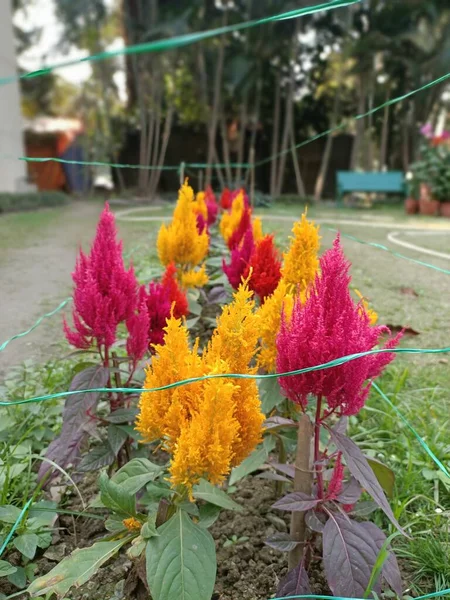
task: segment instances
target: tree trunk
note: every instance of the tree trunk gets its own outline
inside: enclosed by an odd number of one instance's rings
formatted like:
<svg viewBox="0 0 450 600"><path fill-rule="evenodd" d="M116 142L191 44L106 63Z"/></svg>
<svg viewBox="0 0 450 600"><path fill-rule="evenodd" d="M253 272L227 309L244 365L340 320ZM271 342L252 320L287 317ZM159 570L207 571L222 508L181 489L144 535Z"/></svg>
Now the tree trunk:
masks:
<svg viewBox="0 0 450 600"><path fill-rule="evenodd" d="M241 164L243 163L245 151L245 143L248 119L248 92L245 92L241 108L240 127L238 146L237 156L237 160L238 166L236 167L235 186L237 189L242 183L242 169Z"/></svg>
<svg viewBox="0 0 450 600"><path fill-rule="evenodd" d="M225 36L221 36L218 54L214 84L213 101L210 123L208 129L208 149L207 158L206 177L205 186L211 185L212 167L213 158L215 151L216 136L221 96L221 88L224 62L225 52ZM226 26L227 16L226 11L224 11L222 26Z"/></svg>
<svg viewBox="0 0 450 600"><path fill-rule="evenodd" d="M359 165L360 154L364 138L364 132L365 128L364 119L362 118L356 120L356 132L353 145L350 166L350 170L354 171ZM358 79L358 92L359 96L358 103L358 114L362 114L365 112L366 100L366 95L364 77L361 73Z"/></svg>
<svg viewBox="0 0 450 600"><path fill-rule="evenodd" d="M316 181L314 195L315 202L321 202L323 191L328 171L332 151L333 141L333 135L331 132L327 137L326 143L322 157L320 169ZM330 129L335 129L338 119L340 104L340 95L339 90L336 90L334 99L330 124Z"/></svg>
<svg viewBox="0 0 450 600"><path fill-rule="evenodd" d="M380 147L380 152L379 167L382 171L384 167L387 166L387 148L388 144L389 124L390 108L389 106L385 106L384 110L382 128ZM389 87L386 92L386 102L389 102L390 92Z"/></svg>
<svg viewBox="0 0 450 600"><path fill-rule="evenodd" d="M224 160L227 185L230 188L232 185L232 174L230 164L230 155L227 129L225 116L222 112L221 121L221 131L223 154Z"/></svg>
<svg viewBox="0 0 450 600"><path fill-rule="evenodd" d="M260 116L260 112L262 89L262 81L260 76L258 76L256 84L256 92L254 112L254 121L251 135L250 139L250 143L248 163L252 165L252 155L253 157L253 164L256 154L256 150L255 148L257 131L259 123ZM251 174L249 167L246 174L245 180L246 184ZM254 168L254 166L250 168Z"/></svg>
<svg viewBox="0 0 450 600"><path fill-rule="evenodd" d="M175 110L173 105L171 105L168 110L165 121L164 126L158 160L156 165L158 168L153 171L150 183L149 191L150 201L153 201L158 187L162 171L161 169L164 164L165 157L172 127L174 114Z"/></svg>
<svg viewBox="0 0 450 600"><path fill-rule="evenodd" d="M292 125L291 128L291 153L293 162L296 181L297 191L298 195L302 198L306 196L306 193L300 169L296 145L295 131L293 115L291 118Z"/></svg>
<svg viewBox="0 0 450 600"><path fill-rule="evenodd" d="M279 140L280 114L281 103L280 82L280 76L277 70L275 81L275 95L273 119L272 146L272 155L270 181L270 194L273 199L276 193L276 189L278 166L278 159L276 155L278 154Z"/></svg>

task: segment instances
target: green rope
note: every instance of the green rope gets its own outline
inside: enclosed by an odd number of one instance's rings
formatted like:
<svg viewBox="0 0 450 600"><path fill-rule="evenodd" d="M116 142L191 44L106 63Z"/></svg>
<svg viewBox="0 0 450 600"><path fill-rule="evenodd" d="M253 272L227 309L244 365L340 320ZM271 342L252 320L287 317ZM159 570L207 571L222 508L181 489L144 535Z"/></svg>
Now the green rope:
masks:
<svg viewBox="0 0 450 600"><path fill-rule="evenodd" d="M0 548L0 556L2 555L23 518L25 514L34 499L32 498L27 501L22 510Z"/></svg>
<svg viewBox="0 0 450 600"><path fill-rule="evenodd" d="M19 160L31 163L36 163L55 162L63 164L89 166L94 166L118 168L122 168L154 170L172 171L179 170L179 166L154 166L135 164L131 164L113 163L97 161L84 161L70 160L54 157L19 157Z"/></svg>
<svg viewBox="0 0 450 600"><path fill-rule="evenodd" d="M380 388L375 382L371 382L373 387L380 395L387 404L392 408L413 434L419 442L425 451L430 457L438 467L446 476L450 478L450 473L440 460L436 456L422 438L408 421L388 397Z"/></svg>
<svg viewBox="0 0 450 600"><path fill-rule="evenodd" d="M73 395L83 393L108 393L112 392L127 393L157 392L171 389L190 384L204 381L212 379L242 379L259 380L281 378L303 374L320 370L327 369L342 365L356 359L368 356L387 353L402 354L437 354L450 352L450 347L442 348L419 349L411 348L377 349L353 354L338 358L322 364L291 371L281 373L263 374L243 374L239 373L213 374L190 378L171 383L166 385L153 388L125 388L121 387L101 388L91 388L83 390L77 390L62 392L7 402L0 402L0 406L9 406L39 402Z"/></svg>
<svg viewBox="0 0 450 600"><path fill-rule="evenodd" d="M399 258L401 258L413 263L430 268L446 275L450 275L450 270L438 267L432 264L412 258L397 252L391 249L384 245L372 242L367 242L363 240L357 238L349 234L345 234L334 228L325 226L321 226L322 228L335 233L340 233L340 236L351 240L361 244L370 246L387 252Z"/></svg>
<svg viewBox="0 0 450 600"><path fill-rule="evenodd" d="M314 599L319 600L364 600L360 598L351 598L336 596L319 595L309 594L305 595L295 595L284 597L277 597L271 600L293 600L297 599L314 600ZM445 595L450 594L450 588L443 590L434 592L424 595L415 598L415 600L427 600L432 598L441 597Z"/></svg>
<svg viewBox="0 0 450 600"><path fill-rule="evenodd" d="M97 62L124 55L128 56L139 54L165 51L188 45L217 36L244 30L279 21L297 18L303 16L359 3L362 0L333 0L330 2L322 3L314 6L301 8L258 19L199 32L192 33L141 44L132 45L112 51L106 51L79 59L65 61L23 74L0 78L0 85L5 85L21 79L35 78L52 72L57 69L87 62Z"/></svg>
<svg viewBox="0 0 450 600"><path fill-rule="evenodd" d="M450 72L420 87L405 94L392 99L366 112L351 118L351 120L359 120L371 115L385 108L408 98L415 94L430 88L437 84L442 83L450 78ZM271 156L255 163L255 167L261 166L270 162L274 159L289 153L293 150L298 149L316 140L338 131L346 127L348 122L344 121L339 125L318 134L277 154Z"/></svg>
<svg viewBox="0 0 450 600"><path fill-rule="evenodd" d="M16 339L23 337L27 335L37 328L43 320L50 317L54 315L63 309L68 303L72 301L71 297L64 300L57 308L50 312L45 314L38 319L34 325L27 330L21 333L15 335L4 342L0 346L0 352L4 350L10 342Z"/></svg>

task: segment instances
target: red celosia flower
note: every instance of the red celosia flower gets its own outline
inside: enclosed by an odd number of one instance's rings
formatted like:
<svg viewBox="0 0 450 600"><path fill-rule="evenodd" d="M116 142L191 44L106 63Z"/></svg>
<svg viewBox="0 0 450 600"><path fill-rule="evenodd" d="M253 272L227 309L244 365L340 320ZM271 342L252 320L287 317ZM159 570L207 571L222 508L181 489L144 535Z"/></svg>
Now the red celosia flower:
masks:
<svg viewBox="0 0 450 600"><path fill-rule="evenodd" d="M339 494L341 493L343 485L344 471L344 467L342 463L342 453L338 451L338 454L330 481L328 485L326 498L332 500L336 499Z"/></svg>
<svg viewBox="0 0 450 600"><path fill-rule="evenodd" d="M207 222L201 213L198 213L196 216L197 226L197 230L199 234L202 234L206 229L207 231Z"/></svg>
<svg viewBox="0 0 450 600"><path fill-rule="evenodd" d="M149 349L150 318L147 305L147 296L144 285L142 286L139 293L139 299L137 309L132 316L127 319L126 324L129 334L126 346L128 355L132 360L134 365L143 358L145 354Z"/></svg>
<svg viewBox="0 0 450 600"><path fill-rule="evenodd" d="M228 188L224 188L221 195L220 205L223 210L229 210L231 207L232 202L231 193L229 189Z"/></svg>
<svg viewBox="0 0 450 600"><path fill-rule="evenodd" d="M248 277L251 267L252 273L249 282L249 288L259 297L261 302L264 302L265 298L271 295L277 287L281 277L281 261L275 244L273 235L267 235L259 241L254 248L249 265L244 274L244 280Z"/></svg>
<svg viewBox="0 0 450 600"><path fill-rule="evenodd" d="M251 227L245 234L240 246L233 249L231 253L231 258L230 263L228 266L223 259L223 270L227 276L230 283L234 289L238 289L249 263L254 247L253 233Z"/></svg>
<svg viewBox="0 0 450 600"><path fill-rule="evenodd" d="M78 348L87 349L95 342L99 349L106 351L115 342L117 328L119 324L132 316L136 305L138 287L133 268L126 270L123 262L122 251L122 243L116 241L116 230L114 216L106 203L98 224L95 238L89 256L80 251L72 277L75 285L73 296L73 309L72 314L75 331L71 330L64 319L64 329L67 341Z"/></svg>
<svg viewBox="0 0 450 600"><path fill-rule="evenodd" d="M150 349L153 353L153 345L159 344L162 345L164 341L164 329L167 324L167 320L170 316L172 303L170 299L169 290L159 282L152 282L149 286L149 291L146 298L146 302L149 319L149 328L148 332Z"/></svg>
<svg viewBox="0 0 450 600"><path fill-rule="evenodd" d="M381 336L391 333L386 326L371 326L369 317L362 304L354 302L349 291L349 262L345 259L338 235L333 245L320 259L320 273L316 278L304 303L298 297L295 302L291 319L283 318L277 341L277 368L279 373L322 364L344 356L371 350L379 343ZM326 398L329 410L340 415L353 415L361 410L369 393L370 383L366 381L379 375L385 366L394 359L394 353L382 353L355 359L339 366L279 379L280 385L288 398L305 408L310 394ZM401 333L394 338L390 337L383 348L390 349L397 345L401 337Z"/></svg>
<svg viewBox="0 0 450 600"><path fill-rule="evenodd" d="M171 304L175 303L173 313L174 318L179 319L188 314L188 301L186 296L179 286L176 277L177 270L175 265L172 263L167 266L161 282L163 287L167 290Z"/></svg>
<svg viewBox="0 0 450 600"><path fill-rule="evenodd" d="M228 249L232 250L240 245L247 231L252 228L251 212L249 208L245 208L242 214L241 219L238 226L232 234L228 240Z"/></svg>
<svg viewBox="0 0 450 600"><path fill-rule="evenodd" d="M219 208L217 203L216 198L212 189L211 186L208 186L205 191L205 202L207 207L208 215L208 225L210 226L214 224L216 220Z"/></svg>

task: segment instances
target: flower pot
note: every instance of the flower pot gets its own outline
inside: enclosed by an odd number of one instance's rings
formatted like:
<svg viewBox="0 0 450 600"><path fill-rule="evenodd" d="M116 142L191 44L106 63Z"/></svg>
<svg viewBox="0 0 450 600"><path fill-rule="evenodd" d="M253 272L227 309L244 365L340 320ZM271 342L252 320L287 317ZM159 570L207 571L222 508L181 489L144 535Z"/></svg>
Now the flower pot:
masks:
<svg viewBox="0 0 450 600"><path fill-rule="evenodd" d="M419 211L421 215L434 216L438 214L440 206L440 201L432 199L430 200L425 200L421 198L419 201Z"/></svg>
<svg viewBox="0 0 450 600"><path fill-rule="evenodd" d="M448 218L450 218L450 201L446 202L442 202L440 205L440 212L441 216Z"/></svg>
<svg viewBox="0 0 450 600"><path fill-rule="evenodd" d="M419 201L413 198L409 198L411 197L405 199L405 210L406 214L412 215L417 213L419 209Z"/></svg>

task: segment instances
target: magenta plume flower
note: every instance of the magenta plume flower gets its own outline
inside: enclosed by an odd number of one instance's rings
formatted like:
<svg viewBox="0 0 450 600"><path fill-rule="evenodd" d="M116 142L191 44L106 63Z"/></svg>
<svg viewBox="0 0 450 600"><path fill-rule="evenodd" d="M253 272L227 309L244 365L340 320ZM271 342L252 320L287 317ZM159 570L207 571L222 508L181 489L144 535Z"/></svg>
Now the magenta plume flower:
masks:
<svg viewBox="0 0 450 600"><path fill-rule="evenodd" d="M126 345L127 353L133 363L134 367L145 355L149 350L150 318L147 305L147 294L143 285L139 292L139 299L136 310L126 321L126 325L128 332L128 336Z"/></svg>
<svg viewBox="0 0 450 600"><path fill-rule="evenodd" d="M303 304L300 298L296 298L291 319L283 317L277 341L277 372L286 372L322 364L344 356L371 350L376 347L383 335L389 336L383 348L392 349L397 345L402 334L392 337L387 326L371 326L369 317L362 303L354 303L349 290L350 277L349 272L350 263L345 259L338 235L332 247L320 258L320 271ZM309 394L326 399L329 411L339 415L353 415L362 410L370 389L370 379L379 375L385 366L393 360L394 353L381 353L356 359L339 366L279 379L280 385L287 397L305 409L307 405Z"/></svg>
<svg viewBox="0 0 450 600"><path fill-rule="evenodd" d="M254 241L252 229L251 228L247 230L239 247L235 247L231 252L231 258L230 263L228 266L223 259L223 272L226 274L231 285L234 289L238 289L240 284L249 264L254 248Z"/></svg>
<svg viewBox="0 0 450 600"><path fill-rule="evenodd" d="M125 269L122 254L122 243L116 241L117 233L114 216L106 202L98 224L95 238L90 253L86 256L81 249L72 276L74 284L72 317L74 330L72 330L64 319L64 330L68 342L78 348L87 349L95 343L100 351L107 353L110 346L115 342L118 324L132 317L136 305L138 285L133 268Z"/></svg>

